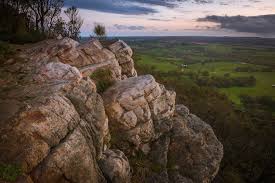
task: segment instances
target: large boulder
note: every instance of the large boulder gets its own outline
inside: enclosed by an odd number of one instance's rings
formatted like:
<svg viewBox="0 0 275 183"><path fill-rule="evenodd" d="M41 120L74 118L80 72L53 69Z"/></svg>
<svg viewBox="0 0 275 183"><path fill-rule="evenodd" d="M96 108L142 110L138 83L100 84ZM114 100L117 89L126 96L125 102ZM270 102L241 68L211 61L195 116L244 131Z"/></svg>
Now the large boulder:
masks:
<svg viewBox="0 0 275 183"><path fill-rule="evenodd" d="M117 145L126 152L132 150L129 146L134 146L135 149L140 149L142 146L156 138L159 132L157 129L161 124L158 122L167 120L173 115L175 107L175 92L166 90L163 86L159 85L151 75L144 75L146 76L133 77L116 83L103 94L104 103L107 114L109 118L109 124L112 135L113 143Z"/></svg>
<svg viewBox="0 0 275 183"><path fill-rule="evenodd" d="M191 182L198 183L196 182L206 183L211 182L217 173L218 172L220 163L223 156L223 147L216 137L211 127L196 116L192 114L189 114L188 110L183 106L181 105L176 107L178 111L173 119L173 129L172 127L168 155L168 165L170 181L177 183L180 182ZM179 181L184 180L186 181Z"/></svg>
<svg viewBox="0 0 275 183"><path fill-rule="evenodd" d="M189 110L183 105L176 105L176 111L174 116L169 119L172 125L171 129L149 144L149 153L143 153L143 156L136 158L131 165L135 171L133 173L133 177L135 181L139 180L139 172L146 172L146 175L142 182L151 183L206 183L211 182L217 173L223 154L223 147L216 137L211 127L194 115L189 113ZM135 163L137 160L139 163ZM138 164L144 164L141 166Z"/></svg>

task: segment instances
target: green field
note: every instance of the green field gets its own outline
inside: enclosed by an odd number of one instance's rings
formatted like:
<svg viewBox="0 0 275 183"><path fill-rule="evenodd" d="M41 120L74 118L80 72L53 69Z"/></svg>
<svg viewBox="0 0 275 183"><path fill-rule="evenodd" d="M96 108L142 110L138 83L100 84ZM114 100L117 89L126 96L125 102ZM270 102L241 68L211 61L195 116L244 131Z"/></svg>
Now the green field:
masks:
<svg viewBox="0 0 275 183"><path fill-rule="evenodd" d="M217 88L220 92L225 94L236 104L240 104L240 95L261 96L270 96L275 99L275 87L271 86L275 84L275 48L269 48L249 46L214 44L172 44L157 42L146 42L143 44L138 44L132 45L135 49L138 60L137 64L150 67L160 72L180 71L184 74L190 72L200 72L207 71L210 76L223 76L228 73L232 78L237 77L245 77L254 76L256 79L256 85L252 87L241 87ZM248 67L258 69L261 71L251 72L238 72L234 70L241 67ZM264 68L271 68L273 72L264 72L260 70ZM187 68L182 67L183 64L187 64Z"/></svg>
<svg viewBox="0 0 275 183"><path fill-rule="evenodd" d="M239 104L240 104L240 101L239 96L245 94L245 95L258 96L271 96L275 99L275 87L272 87L273 84L275 84L275 72L236 72L235 69L237 67L241 67L248 66L262 68L263 66L254 65L250 64L237 63L219 62L213 62L215 63L195 64L191 65L185 70L197 71L201 70L203 71L207 71L212 75L217 75L222 76L225 74L229 73L231 77L252 76L256 77L256 86L252 87L239 87L223 88L219 89L219 90L227 95L234 103Z"/></svg>
<svg viewBox="0 0 275 183"><path fill-rule="evenodd" d="M141 55L141 60L140 58L139 64L144 65L145 65L156 68L157 70L165 72L176 70L178 69L178 66L173 63L169 62L168 60L157 58L151 57L153 56L145 55Z"/></svg>

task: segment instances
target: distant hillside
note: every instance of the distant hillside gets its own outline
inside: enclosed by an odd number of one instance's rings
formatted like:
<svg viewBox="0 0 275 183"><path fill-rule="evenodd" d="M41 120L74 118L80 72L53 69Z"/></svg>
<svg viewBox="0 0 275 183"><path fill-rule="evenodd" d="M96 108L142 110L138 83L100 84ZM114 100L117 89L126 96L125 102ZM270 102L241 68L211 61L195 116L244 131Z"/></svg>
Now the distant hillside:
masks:
<svg viewBox="0 0 275 183"><path fill-rule="evenodd" d="M275 38L269 38L249 37L212 37L200 36L202 37L194 36L174 36L160 37L156 37L152 36L152 37L147 36L145 37L111 37L108 39L120 39L125 41L129 43L137 41L154 41L154 40L166 42L181 42L192 43L196 42L201 43L221 43L226 44L251 45L264 46L271 47L275 47ZM83 36L82 41L86 40L90 38L84 37Z"/></svg>

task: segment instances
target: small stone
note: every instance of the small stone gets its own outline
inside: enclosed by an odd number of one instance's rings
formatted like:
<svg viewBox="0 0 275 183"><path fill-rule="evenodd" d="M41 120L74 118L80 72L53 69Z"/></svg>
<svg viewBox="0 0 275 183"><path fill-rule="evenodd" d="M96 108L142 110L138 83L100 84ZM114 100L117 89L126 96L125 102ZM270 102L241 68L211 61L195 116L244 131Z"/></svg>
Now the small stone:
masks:
<svg viewBox="0 0 275 183"><path fill-rule="evenodd" d="M113 183L130 183L131 176L130 171L130 165L127 158L122 151L118 150L105 150L107 151L103 152L102 159L100 159L99 164L100 167L107 179L109 183L109 181Z"/></svg>

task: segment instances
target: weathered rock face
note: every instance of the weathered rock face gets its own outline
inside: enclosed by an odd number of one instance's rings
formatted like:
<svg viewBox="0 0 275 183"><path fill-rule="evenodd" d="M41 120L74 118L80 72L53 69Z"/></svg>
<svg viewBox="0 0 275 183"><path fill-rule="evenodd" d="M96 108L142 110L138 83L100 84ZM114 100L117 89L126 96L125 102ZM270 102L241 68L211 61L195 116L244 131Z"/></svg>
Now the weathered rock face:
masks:
<svg viewBox="0 0 275 183"><path fill-rule="evenodd" d="M132 51L130 47L122 41L118 41L111 45L107 48L104 48L98 40L94 39L88 42L81 44L73 40L68 38L57 40L49 40L38 43L34 45L29 49L25 51L22 57L29 58L36 61L55 59L57 59L62 63L71 65L77 67L81 71L84 76L88 76L95 71L99 69L108 69L112 71L114 79L119 80L123 77L124 78L136 76L136 71L134 67L134 63L132 57Z"/></svg>
<svg viewBox="0 0 275 183"><path fill-rule="evenodd" d="M37 75L34 76L34 81L40 82L59 81L63 81L72 80L72 81L76 80L80 80L82 77L82 76L78 69L67 64L65 64L58 62L50 62L46 64L41 66L38 71Z"/></svg>
<svg viewBox="0 0 275 183"><path fill-rule="evenodd" d="M137 177L138 182L163 183L206 183L211 181L217 173L223 153L222 146L215 136L211 127L194 115L190 114L188 109L182 105L175 106L175 92L166 90L164 86L157 83L151 75L140 76L136 77L132 58L132 51L122 40L114 43L105 48L97 41L93 40L82 45L68 38L58 40L51 40L38 43L21 53L15 58L8 61L0 68L3 78L1 78L0 98L0 164L15 165L20 167L22 174L17 178L17 182L57 182L102 183L106 182L121 183L127 183ZM92 80L86 76L100 69L108 69L112 71L114 79L118 80L101 97L97 92L96 86ZM146 174L138 174L139 163L145 163ZM109 150L114 146L117 150Z"/></svg>
<svg viewBox="0 0 275 183"><path fill-rule="evenodd" d="M21 62L13 62L1 68L1 72L6 73L9 81L1 90L0 94L1 98L0 103L1 114L0 133L0 163L19 166L23 174L18 178L18 182L97 182L107 182L98 165L98 161L102 158L102 153L107 147L110 138L108 124L108 119L105 113L103 102L99 94L96 93L96 85L88 78L83 78L78 69L67 64L60 63L58 59L44 58L41 61L29 59L22 59Z"/></svg>
<svg viewBox="0 0 275 183"><path fill-rule="evenodd" d="M120 40L112 44L108 47L115 55L122 69L122 74L127 76L128 77L133 77L137 76L137 73L134 67L134 62L132 58L133 53L131 48L124 42Z"/></svg>
<svg viewBox="0 0 275 183"><path fill-rule="evenodd" d="M109 51L103 48L101 44L96 40L91 40L91 41L81 45L77 42L69 38L65 38L60 40L48 40L37 43L33 45L23 53L33 60L36 61L40 61L44 59L49 59L57 57L62 63L69 64L73 66L80 67L85 66L91 64L97 64L102 62L106 62L108 60L115 59L115 56Z"/></svg>
<svg viewBox="0 0 275 183"><path fill-rule="evenodd" d="M175 104L175 92L168 91L157 83L151 75L144 75L146 76L133 77L116 83L105 92L103 96L105 107L107 113L110 121L110 127L113 136L118 143L119 147L125 151L130 150L128 147L133 145L137 149L142 148L142 146L156 138L158 131L156 131L158 123L154 123L154 121L167 119L173 115Z"/></svg>
<svg viewBox="0 0 275 183"><path fill-rule="evenodd" d="M9 92L11 96L7 93L5 101L1 101L2 107L6 108L10 115L5 118L1 123L0 133L1 135L0 145L1 149L0 158L0 163L15 164L19 165L25 175L30 177L33 182L106 182L98 166L97 161L100 157L104 146L104 139L108 138L108 123L102 100L88 80L83 79L79 82L56 84L54 86L49 84L44 84L37 87L30 85L18 88ZM86 116L83 114L85 110L90 112Z"/></svg>

